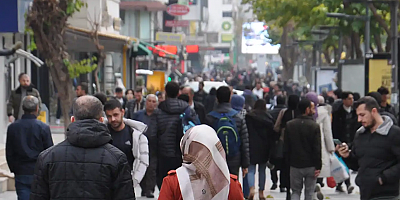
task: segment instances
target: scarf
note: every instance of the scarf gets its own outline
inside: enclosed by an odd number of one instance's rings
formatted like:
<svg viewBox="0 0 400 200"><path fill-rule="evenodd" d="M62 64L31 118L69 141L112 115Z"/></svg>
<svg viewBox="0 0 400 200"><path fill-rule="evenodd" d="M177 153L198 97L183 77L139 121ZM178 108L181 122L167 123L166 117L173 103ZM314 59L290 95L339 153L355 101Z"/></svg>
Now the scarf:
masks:
<svg viewBox="0 0 400 200"><path fill-rule="evenodd" d="M315 107L315 115L314 113L313 118L315 121L318 117L318 108L317 108L319 104L319 102L318 95L316 93L312 92L308 92L305 96L307 99L314 103Z"/></svg>
<svg viewBox="0 0 400 200"><path fill-rule="evenodd" d="M183 200L193 200L197 199L212 200L228 200L230 181L230 175L226 161L226 156L221 143L214 129L206 125L199 125L188 130L182 139L180 145L183 156L183 163L181 167L176 170L177 175L180 188L182 194Z"/></svg>

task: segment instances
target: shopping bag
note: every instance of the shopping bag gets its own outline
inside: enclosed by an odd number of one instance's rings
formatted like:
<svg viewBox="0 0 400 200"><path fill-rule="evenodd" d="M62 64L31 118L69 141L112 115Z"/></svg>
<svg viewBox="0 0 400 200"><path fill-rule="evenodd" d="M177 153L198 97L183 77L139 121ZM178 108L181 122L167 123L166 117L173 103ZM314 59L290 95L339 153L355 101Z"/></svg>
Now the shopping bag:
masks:
<svg viewBox="0 0 400 200"><path fill-rule="evenodd" d="M348 174L350 174L348 166L346 165L342 158L343 157L339 157L335 154L336 157L338 157L339 161L344 165Z"/></svg>
<svg viewBox="0 0 400 200"><path fill-rule="evenodd" d="M328 177L327 179L327 183L328 187L333 188L335 188L337 184L336 183L334 178L332 177Z"/></svg>
<svg viewBox="0 0 400 200"><path fill-rule="evenodd" d="M339 161L339 159L335 154L331 154L330 157L330 161L331 167L330 165L331 173L331 174L334 179L336 183L340 183L348 179L349 179L349 173L348 173L345 165Z"/></svg>

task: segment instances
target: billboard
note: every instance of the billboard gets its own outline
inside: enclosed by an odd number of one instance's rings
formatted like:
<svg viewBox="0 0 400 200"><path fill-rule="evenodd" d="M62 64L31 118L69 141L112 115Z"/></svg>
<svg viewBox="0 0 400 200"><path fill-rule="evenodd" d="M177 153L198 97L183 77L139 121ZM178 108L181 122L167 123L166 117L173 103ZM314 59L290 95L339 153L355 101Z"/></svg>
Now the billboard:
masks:
<svg viewBox="0 0 400 200"><path fill-rule="evenodd" d="M279 52L280 44L275 45L271 44L272 40L269 38L269 34L268 32L269 26L268 26L263 22L248 22L243 24L242 29L242 53L247 54L278 54Z"/></svg>
<svg viewBox="0 0 400 200"><path fill-rule="evenodd" d="M366 93L376 91L379 87L383 86L389 89L389 93L391 92L392 86L392 66L390 63L391 54L367 54L366 57L367 57L365 67L365 75L366 79L365 83L366 89L365 87ZM390 104L390 99L389 102Z"/></svg>
<svg viewBox="0 0 400 200"><path fill-rule="evenodd" d="M316 71L316 86L317 94L321 94L323 92L331 93L335 90L337 89L336 81L337 77L337 70L335 69L320 69Z"/></svg>

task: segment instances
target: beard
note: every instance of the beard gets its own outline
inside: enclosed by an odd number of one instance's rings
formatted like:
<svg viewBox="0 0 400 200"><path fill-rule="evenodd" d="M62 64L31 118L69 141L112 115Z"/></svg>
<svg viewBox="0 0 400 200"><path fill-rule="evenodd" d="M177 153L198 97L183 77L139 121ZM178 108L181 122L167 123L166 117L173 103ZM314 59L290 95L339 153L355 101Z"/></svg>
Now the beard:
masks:
<svg viewBox="0 0 400 200"><path fill-rule="evenodd" d="M111 124L112 128L117 129L120 127L121 127L122 123L122 119L121 121L111 122Z"/></svg>
<svg viewBox="0 0 400 200"><path fill-rule="evenodd" d="M30 85L26 86L27 85L21 85L21 87L25 89L29 88Z"/></svg>
<svg viewBox="0 0 400 200"><path fill-rule="evenodd" d="M376 120L374 119L372 119L371 124L366 126L365 128L369 129L373 128L376 124Z"/></svg>

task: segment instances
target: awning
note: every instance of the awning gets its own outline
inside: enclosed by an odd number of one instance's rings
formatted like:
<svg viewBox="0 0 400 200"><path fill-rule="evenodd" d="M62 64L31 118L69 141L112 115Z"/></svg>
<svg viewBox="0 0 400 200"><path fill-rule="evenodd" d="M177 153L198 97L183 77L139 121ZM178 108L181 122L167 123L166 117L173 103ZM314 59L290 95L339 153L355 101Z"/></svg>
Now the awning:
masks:
<svg viewBox="0 0 400 200"><path fill-rule="evenodd" d="M96 52L97 50L91 38L92 31L85 29L73 27L68 27L65 34L68 50L79 52ZM133 42L137 42L139 39L126 36L114 34L107 33L103 33L99 32L98 34L99 36L100 44L104 46L105 52L122 52L124 46Z"/></svg>
<svg viewBox="0 0 400 200"><path fill-rule="evenodd" d="M145 56L152 55L152 52L144 45L140 43L139 43L138 47L138 51L136 53L133 48L131 48L132 52L132 56Z"/></svg>
<svg viewBox="0 0 400 200"><path fill-rule="evenodd" d="M120 9L123 10L134 10L132 11L139 10L143 10L151 12L156 11L165 11L167 10L167 6L164 4L158 1L122 1L124 2L120 2Z"/></svg>
<svg viewBox="0 0 400 200"><path fill-rule="evenodd" d="M174 54L164 50L151 44L141 41L139 42L144 45L151 51L156 54L157 54L162 57L170 59L176 59L180 58L178 56Z"/></svg>

